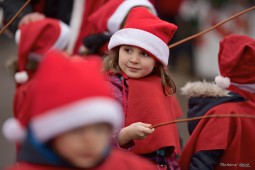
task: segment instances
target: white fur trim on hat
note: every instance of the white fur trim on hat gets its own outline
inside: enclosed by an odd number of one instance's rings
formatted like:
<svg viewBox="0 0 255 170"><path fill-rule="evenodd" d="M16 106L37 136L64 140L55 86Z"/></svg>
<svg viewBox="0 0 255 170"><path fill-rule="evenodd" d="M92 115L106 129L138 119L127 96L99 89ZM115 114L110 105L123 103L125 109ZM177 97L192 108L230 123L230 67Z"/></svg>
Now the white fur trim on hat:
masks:
<svg viewBox="0 0 255 170"><path fill-rule="evenodd" d="M119 30L122 23L124 19L132 8L135 7L139 6L143 6L151 9L153 13L154 14L156 15L157 14L155 9L153 5L147 0L124 0L124 2L116 9L114 13L109 19L107 23L107 28L110 33L113 34Z"/></svg>
<svg viewBox="0 0 255 170"><path fill-rule="evenodd" d="M114 130L119 129L122 124L122 109L118 102L112 99L106 98L92 98L90 99L86 99L75 102L63 107L52 110L48 112L44 113L40 116L36 117L31 120L31 127L35 135L39 141L44 142L59 134L78 127L87 125L95 123L109 123L113 126Z"/></svg>
<svg viewBox="0 0 255 170"><path fill-rule="evenodd" d="M64 23L61 21L59 21L60 30L60 34L58 38L54 44L52 48L55 49L63 50L63 49L67 48L67 46L70 40L71 34L71 32L69 26Z"/></svg>
<svg viewBox="0 0 255 170"><path fill-rule="evenodd" d="M216 75L215 80L216 85L217 85L222 88L225 89L229 87L231 83L229 78L227 77L217 76Z"/></svg>
<svg viewBox="0 0 255 170"><path fill-rule="evenodd" d="M148 32L138 29L130 28L126 28L118 31L112 36L108 45L108 49L110 50L120 45L131 45L139 47L149 52L165 65L169 64L168 63L169 53L169 49L168 47L161 39L154 35Z"/></svg>
<svg viewBox="0 0 255 170"><path fill-rule="evenodd" d="M29 78L29 77L26 71L23 71L15 73L15 79L16 83L23 84L27 82Z"/></svg>
<svg viewBox="0 0 255 170"><path fill-rule="evenodd" d="M10 118L8 119L4 122L2 130L5 137L9 140L13 142L20 142L24 140L26 136L26 131L22 126L17 119L13 118Z"/></svg>

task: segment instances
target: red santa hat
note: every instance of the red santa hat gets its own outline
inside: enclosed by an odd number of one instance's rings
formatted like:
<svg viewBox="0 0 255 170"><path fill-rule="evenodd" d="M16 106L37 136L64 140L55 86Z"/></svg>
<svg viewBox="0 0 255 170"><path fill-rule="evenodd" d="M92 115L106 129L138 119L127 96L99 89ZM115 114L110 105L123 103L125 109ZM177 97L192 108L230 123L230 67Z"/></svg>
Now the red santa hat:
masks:
<svg viewBox="0 0 255 170"><path fill-rule="evenodd" d="M101 33L107 31L111 34L113 34L120 29L121 25L127 16L130 10L135 7L140 6L145 7L151 10L153 14L157 15L156 14L156 11L154 7L149 1L150 0L112 0L114 1L109 1L101 7L94 13L89 17L89 21L96 27L98 33Z"/></svg>
<svg viewBox="0 0 255 170"><path fill-rule="evenodd" d="M218 59L220 75L215 78L215 81L217 85L223 88L227 88L232 84L238 86L243 86L241 87L247 86L247 88L249 88L253 86L254 91L255 90L254 85L255 87L255 73L254 75L255 69L255 40L249 37L242 35L238 35L234 34L226 37L220 42L220 48L218 56Z"/></svg>
<svg viewBox="0 0 255 170"><path fill-rule="evenodd" d="M70 31L69 26L62 22L58 20L54 19L47 19L49 18L23 25L18 29L15 35L15 40L18 45L18 70L19 72L15 74L15 79L17 83L21 84L26 82L29 78L25 68L29 58L32 58L36 60L41 60L43 55L51 49L56 49L63 50L67 45L69 41L70 37Z"/></svg>
<svg viewBox="0 0 255 170"><path fill-rule="evenodd" d="M29 126L38 141L45 142L62 133L75 128L96 123L108 123L112 125L115 130L121 127L122 123L122 109L119 103L112 97L106 80L101 73L101 60L96 58L85 60L80 57L67 57L64 53L56 51L51 51L46 55L39 68L34 78L33 83L27 95L27 99L25 104L29 106L28 112L18 119L11 118L4 123L3 130L4 135L10 140L20 142L25 138L27 129Z"/></svg>
<svg viewBox="0 0 255 170"><path fill-rule="evenodd" d="M177 26L173 24L161 20L155 16L146 9L142 7L138 7L133 9L132 9L127 19L126 24L123 29L119 30L112 36L108 45L108 49L110 50L117 46L124 45L131 45L139 47L145 50L150 53L160 61L164 65L168 65L169 52L168 43L177 29Z"/></svg>

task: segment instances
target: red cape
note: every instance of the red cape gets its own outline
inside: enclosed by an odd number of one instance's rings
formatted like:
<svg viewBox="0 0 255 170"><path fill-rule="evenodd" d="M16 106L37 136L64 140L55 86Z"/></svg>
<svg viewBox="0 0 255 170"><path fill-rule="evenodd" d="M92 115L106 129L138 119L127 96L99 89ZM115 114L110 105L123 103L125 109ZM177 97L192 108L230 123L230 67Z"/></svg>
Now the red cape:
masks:
<svg viewBox="0 0 255 170"><path fill-rule="evenodd" d="M126 120L126 126L136 122L141 122L148 123L154 125L164 122L175 120L177 116L176 113L176 108L179 110L179 106L175 107L176 99L172 96L165 96L162 89L160 77L156 76L150 76L145 78L137 79L128 79L129 92L128 93L128 106ZM136 140L134 148L132 150L137 154L144 154L153 152L161 148L169 146L174 146L179 153L180 148L178 130L176 124L170 125L157 128L153 134L142 140Z"/></svg>
<svg viewBox="0 0 255 170"><path fill-rule="evenodd" d="M110 155L105 161L105 162L96 168L89 169L92 170L111 170L115 169L122 170L155 170L157 166L148 161L144 159L132 154L125 151L115 150L113 150ZM72 168L65 168L50 166L46 166L22 162L11 167L6 169L7 170L76 170ZM83 169L78 169L81 170Z"/></svg>
<svg viewBox="0 0 255 170"><path fill-rule="evenodd" d="M180 165L182 170L188 170L189 168L190 162L192 155L199 151L206 150L212 150L223 149L224 153L220 160L220 162L214 170L226 170L249 169L255 169L255 161L254 157L255 149L254 145L255 143L254 128L255 130L255 120L246 118L219 118L217 119L205 119L201 120L193 132L189 140L184 149L180 158ZM213 108L208 111L205 115L228 114L250 114L255 115L255 96L247 92L241 91L233 87L232 86L233 91L237 92L248 100L244 102L232 103L224 103ZM250 166L248 167L240 167L242 166Z"/></svg>

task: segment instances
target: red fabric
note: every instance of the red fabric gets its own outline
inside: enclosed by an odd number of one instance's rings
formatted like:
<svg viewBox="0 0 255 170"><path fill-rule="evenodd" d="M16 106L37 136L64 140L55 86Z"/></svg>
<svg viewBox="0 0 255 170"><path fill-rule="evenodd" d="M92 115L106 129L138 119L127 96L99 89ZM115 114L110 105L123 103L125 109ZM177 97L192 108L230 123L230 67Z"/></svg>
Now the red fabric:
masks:
<svg viewBox="0 0 255 170"><path fill-rule="evenodd" d="M124 170L154 170L156 169L156 165L154 165L146 160L130 153L124 151L114 150L103 164L102 163L99 167L90 169L91 170L111 170L115 169ZM18 163L12 167L11 167L4 170L76 170L73 168L61 168L50 166L45 166L32 164L21 162L23 163ZM78 169L81 170L83 169Z"/></svg>
<svg viewBox="0 0 255 170"><path fill-rule="evenodd" d="M34 118L43 114L48 111L85 98L87 97L104 96L108 98L112 98L107 85L105 79L101 74L100 70L101 64L101 59L93 57L89 58L86 60L76 57L69 57L64 53L57 51L50 51L45 57L44 61L40 65L39 69L34 77L33 83L30 88L27 94L27 99L24 104L25 114L19 119L25 128L30 120L30 119ZM75 90L71 89L75 86ZM103 86L96 86L100 84ZM64 95L66 97L61 97ZM83 85L86 84L86 87ZM47 92L44 90L47 89Z"/></svg>
<svg viewBox="0 0 255 170"><path fill-rule="evenodd" d="M168 43L177 29L177 26L173 24L161 20L156 16L155 16L150 13L149 13L147 9L143 7L138 7L133 9L132 9L127 18L124 28L128 28L139 29L150 33L156 36L161 39L161 40L167 44L169 44ZM141 16L142 17L137 17L137 16Z"/></svg>
<svg viewBox="0 0 255 170"><path fill-rule="evenodd" d="M229 35L231 36L227 36L224 40L222 40L220 44L220 48L218 60L219 64L220 72L222 76L230 78L231 82L242 84L254 84L255 82L255 73L254 75L255 69L255 40L249 37L242 35Z"/></svg>
<svg viewBox="0 0 255 170"><path fill-rule="evenodd" d="M107 24L108 20L114 13L116 9L123 1L124 0L113 0L109 1L102 6L89 17L88 20L94 26L96 34L97 33L101 33L107 31Z"/></svg>
<svg viewBox="0 0 255 170"><path fill-rule="evenodd" d="M176 116L176 119L183 117L183 113L178 100L176 96L177 95L173 95L172 97L171 95L172 100L171 104L172 103L173 112Z"/></svg>
<svg viewBox="0 0 255 170"><path fill-rule="evenodd" d="M157 0L154 2L158 13L159 13L159 16L174 16L178 14L179 10L181 5L184 0Z"/></svg>
<svg viewBox="0 0 255 170"><path fill-rule="evenodd" d="M254 157L255 149L254 145L255 141L254 132L254 119L242 118L215 118L213 119L205 119L201 120L195 129L191 136L182 153L180 160L180 165L182 170L188 170L190 162L191 156L195 153L199 151L206 150L212 150L221 149L225 150L223 155L220 160L220 163L228 164L227 163L233 164L237 164L237 167L231 166L220 166L219 163L215 170L227 170L250 169L255 169L255 161ZM246 102L232 103L225 103L217 106L209 110L205 115L230 114L249 114L254 115L255 105L255 95L250 94L241 90L237 90L237 88L235 88L236 91L241 92L244 97L248 99ZM246 167L244 168L240 167L241 164L249 164L250 168Z"/></svg>
<svg viewBox="0 0 255 170"><path fill-rule="evenodd" d="M145 78L137 79L128 79L129 90L128 97L128 107L126 119L126 126L136 122L141 122L148 123L154 125L165 122L171 121L176 119L175 110L175 106L173 106L173 97L169 96L165 96L162 89L160 77L156 76L150 76ZM169 146L174 146L179 153L180 148L178 132L176 124L173 124L168 126L164 126L157 128L153 134L142 140L136 140L134 148L132 149L134 153L141 154L150 153L155 151L161 148Z"/></svg>
<svg viewBox="0 0 255 170"><path fill-rule="evenodd" d="M59 21L54 19L46 19L35 22L32 22L28 24L22 25L19 30L21 31L20 39L18 43L18 67L19 71L23 71L24 70L28 60L28 57L30 53L34 53L40 55L45 54L54 44L57 40L60 34L60 30Z"/></svg>
<svg viewBox="0 0 255 170"><path fill-rule="evenodd" d="M81 25L79 34L74 47L73 53L76 54L78 53L80 46L81 48L83 38L94 33L95 33L95 31L93 27L92 23L88 22L88 19L91 14L97 10L98 10L98 8L108 1L110 0L86 0L85 7L83 14L83 16L81 22L82 22Z"/></svg>
<svg viewBox="0 0 255 170"><path fill-rule="evenodd" d="M16 88L15 94L14 97L13 109L14 111L14 117L16 118L20 117L20 113L22 109L23 111L24 102L27 94L27 90L28 91L32 81L31 80L25 84L23 84Z"/></svg>

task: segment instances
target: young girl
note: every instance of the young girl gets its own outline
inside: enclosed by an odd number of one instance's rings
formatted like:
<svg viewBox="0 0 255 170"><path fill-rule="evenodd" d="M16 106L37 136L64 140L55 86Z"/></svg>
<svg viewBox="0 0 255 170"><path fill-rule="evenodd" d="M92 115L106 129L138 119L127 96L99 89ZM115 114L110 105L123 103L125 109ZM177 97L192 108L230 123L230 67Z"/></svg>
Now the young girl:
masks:
<svg viewBox="0 0 255 170"><path fill-rule="evenodd" d="M108 55L105 59L105 71L109 76L113 91L115 96L123 106L125 119L125 128L121 129L116 139L120 146L132 144L133 139L135 143L132 149L133 152L149 159L156 163L159 168L178 169L178 165L175 161L174 156L175 151L180 149L179 143L179 139L176 125L167 126L156 129L151 128L152 125L173 120L176 118L175 112L173 106L175 102L171 96L176 92L175 85L171 79L167 70L169 51L167 44L170 40L177 28L175 25L162 21L148 11L146 8L139 7L131 10L123 29L115 33L110 40L108 47L110 51Z"/></svg>

